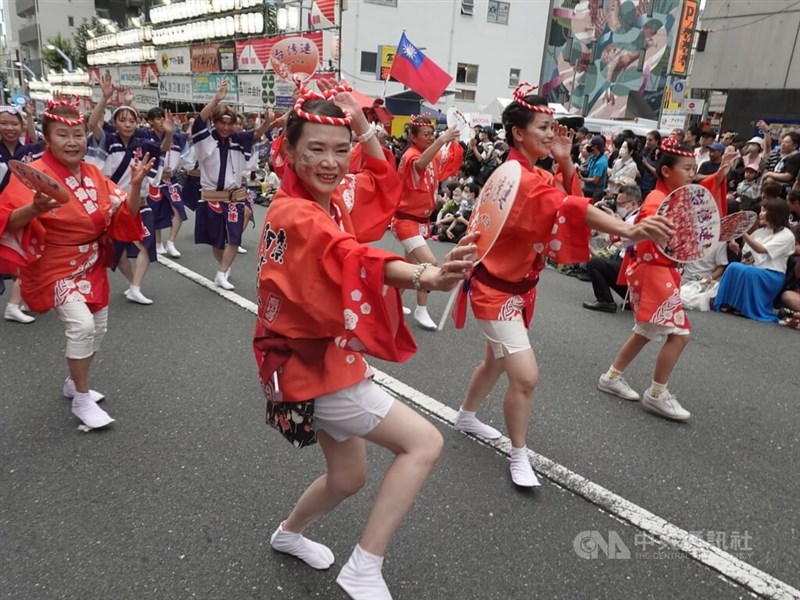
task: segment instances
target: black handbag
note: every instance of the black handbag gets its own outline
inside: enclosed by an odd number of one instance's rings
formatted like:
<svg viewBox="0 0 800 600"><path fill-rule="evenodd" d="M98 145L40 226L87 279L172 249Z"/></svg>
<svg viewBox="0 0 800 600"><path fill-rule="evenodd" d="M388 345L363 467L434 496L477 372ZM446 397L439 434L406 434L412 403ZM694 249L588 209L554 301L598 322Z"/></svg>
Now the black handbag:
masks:
<svg viewBox="0 0 800 600"><path fill-rule="evenodd" d="M267 399L266 408L266 423L276 430L296 448L306 447L317 443L316 431L314 421L314 401L294 402L274 402Z"/></svg>

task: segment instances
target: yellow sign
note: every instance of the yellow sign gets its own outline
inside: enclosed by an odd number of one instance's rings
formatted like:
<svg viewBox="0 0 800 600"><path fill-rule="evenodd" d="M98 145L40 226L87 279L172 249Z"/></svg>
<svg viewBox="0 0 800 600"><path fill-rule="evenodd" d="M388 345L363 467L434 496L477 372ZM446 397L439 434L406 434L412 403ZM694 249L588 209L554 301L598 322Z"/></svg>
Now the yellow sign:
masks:
<svg viewBox="0 0 800 600"><path fill-rule="evenodd" d="M388 77L396 52L396 46L384 45L378 46L378 57L376 73L377 79L385 81Z"/></svg>
<svg viewBox="0 0 800 600"><path fill-rule="evenodd" d="M665 86L664 98L663 109L667 111L680 111L682 106L681 102L678 102L673 99L674 94L672 86Z"/></svg>
<svg viewBox="0 0 800 600"><path fill-rule="evenodd" d="M681 14L680 25L676 38L674 52L671 67L671 73L675 75L687 75L698 16L698 0L684 0Z"/></svg>

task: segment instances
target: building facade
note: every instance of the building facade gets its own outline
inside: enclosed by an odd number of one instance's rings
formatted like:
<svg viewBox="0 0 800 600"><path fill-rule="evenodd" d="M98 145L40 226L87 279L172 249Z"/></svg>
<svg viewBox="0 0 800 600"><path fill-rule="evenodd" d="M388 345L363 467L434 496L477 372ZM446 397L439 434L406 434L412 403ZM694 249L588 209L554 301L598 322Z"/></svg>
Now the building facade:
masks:
<svg viewBox="0 0 800 600"><path fill-rule="evenodd" d="M454 78L448 89L452 92L439 101L439 107L453 105L467 112L476 112L499 97L509 97L520 81L539 83L549 5L549 1L509 0L348 0L341 7L341 68L343 76L368 95L381 96L385 84L375 76L381 65L379 46L390 47L384 51L383 58L387 58L405 30L408 39ZM387 97L405 89L400 83L390 81L386 87Z"/></svg>
<svg viewBox="0 0 800 600"><path fill-rule="evenodd" d="M727 92L727 99L723 114L723 129L736 131L741 136L750 136L754 131L754 123L761 119L773 124L800 125L800 113L797 109L797 99L800 92L800 48L797 43L800 32L800 5L792 0L707 0L702 17L702 25L697 42L689 83L692 88L709 94L713 91Z"/></svg>
<svg viewBox="0 0 800 600"><path fill-rule="evenodd" d="M50 40L59 34L66 39L71 39L76 29L85 18L97 16L95 0L9 0L10 7L18 21L14 30L15 38L19 52L19 59L40 78L46 73L42 60L42 49L46 47Z"/></svg>

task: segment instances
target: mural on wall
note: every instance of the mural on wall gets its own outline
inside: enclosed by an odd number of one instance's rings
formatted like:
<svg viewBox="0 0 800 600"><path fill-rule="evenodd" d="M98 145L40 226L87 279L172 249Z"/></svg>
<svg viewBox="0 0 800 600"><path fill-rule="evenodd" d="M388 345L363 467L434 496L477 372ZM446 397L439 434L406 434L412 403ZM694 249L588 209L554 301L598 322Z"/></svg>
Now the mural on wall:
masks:
<svg viewBox="0 0 800 600"><path fill-rule="evenodd" d="M656 118L661 106L669 68L669 62L679 23L682 0L554 0L544 67L542 91L551 102L562 103L571 113L600 118L619 118L629 116L646 116Z"/></svg>

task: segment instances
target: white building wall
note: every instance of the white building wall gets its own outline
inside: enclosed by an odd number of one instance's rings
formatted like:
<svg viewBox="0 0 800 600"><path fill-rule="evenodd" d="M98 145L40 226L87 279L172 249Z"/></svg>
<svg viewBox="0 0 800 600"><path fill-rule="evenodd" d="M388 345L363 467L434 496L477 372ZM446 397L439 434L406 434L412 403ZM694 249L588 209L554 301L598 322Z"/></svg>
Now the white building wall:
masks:
<svg viewBox="0 0 800 600"><path fill-rule="evenodd" d="M510 97L515 85L509 85L510 68L521 69L520 80L538 84L545 43L549 0L510 0L508 25L487 22L489 0L474 0L473 16L462 15L460 0L396 0L397 7L374 4L363 0L349 0L342 14L342 37L341 52L343 76L356 84L363 93L376 96L381 94L385 82L377 81L374 73L361 73L361 51L377 52L378 45L397 45L404 28L409 40L442 68L454 77L449 89L467 89L476 91L475 101L454 101L452 95L443 97L438 103L439 107L454 105L466 111L475 111L498 97ZM456 83L455 78L458 62L479 65L477 85ZM387 96L405 90L401 83L390 82L387 88Z"/></svg>

